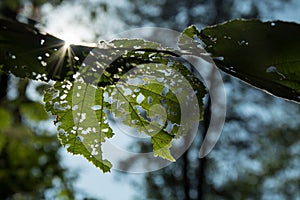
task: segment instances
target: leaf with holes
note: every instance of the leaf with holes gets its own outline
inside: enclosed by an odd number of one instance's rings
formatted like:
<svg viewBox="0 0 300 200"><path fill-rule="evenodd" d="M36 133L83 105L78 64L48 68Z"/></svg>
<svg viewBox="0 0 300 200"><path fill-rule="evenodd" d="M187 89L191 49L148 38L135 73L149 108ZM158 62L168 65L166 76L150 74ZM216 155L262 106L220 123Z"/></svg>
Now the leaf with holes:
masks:
<svg viewBox="0 0 300 200"><path fill-rule="evenodd" d="M18 77L46 81L50 79L59 80L72 78L72 76L78 69L75 67L80 64L94 47L75 45L65 46L65 42L47 33L43 32L32 26L14 21L4 19L0 19L0 61L1 71L10 72Z"/></svg>
<svg viewBox="0 0 300 200"><path fill-rule="evenodd" d="M105 93L108 93L102 88L97 88L82 82L76 82L72 83L68 81L62 82L64 83L57 82L54 87L45 94L44 98L46 110L51 112L54 115L56 115L58 126L58 136L62 144L66 147L68 151L74 154L81 154L104 172L110 171L111 166L110 162L102 158L102 154L101 145L107 138L111 138L113 135L111 128L109 126L105 110L109 105L105 100Z"/></svg>
<svg viewBox="0 0 300 200"><path fill-rule="evenodd" d="M174 139L178 138L183 135L187 134L191 127L198 123L202 116L202 99L205 94L205 89L201 82L189 71L185 68L180 68L178 63L170 61L169 65L151 63L136 66L136 68L123 76L116 85L111 97L115 100L112 107L112 112L118 118L122 119L125 124L136 129L139 133L143 133L149 136L153 145L154 155L167 159L171 161L175 161L169 150Z"/></svg>
<svg viewBox="0 0 300 200"><path fill-rule="evenodd" d="M211 54L217 66L224 71L256 87L260 88L280 97L288 99L296 102L300 102L300 41L299 37L300 33L300 24L279 21L269 22L262 22L258 20L234 20L225 23L205 28L197 35L205 44L205 50Z"/></svg>
<svg viewBox="0 0 300 200"><path fill-rule="evenodd" d="M112 130L109 125L107 117L108 112L113 113L115 117L121 117L124 123L134 128L139 132L147 134L154 147L154 155L175 161L170 152L172 141L187 133L191 126L202 118L202 99L205 94L204 86L178 59L179 55L174 50L162 48L158 43L135 39L114 40L108 43L101 41L98 48L74 45L66 46L64 41L43 32L32 26L8 20L0 19L0 65L2 71L10 72L19 77L46 81L51 79L64 82L57 82L53 89L48 90L44 98L46 109L56 116L56 122L58 126L58 137L70 153L82 155L105 172L111 168L111 164L102 157L101 144L113 135ZM143 83L134 82L131 75L135 76L135 80L141 79ZM129 96L125 95L128 90L132 92Z"/></svg>
<svg viewBox="0 0 300 200"><path fill-rule="evenodd" d="M148 42L141 40L124 40L124 46L121 39L110 43L103 44L104 48L93 50L90 58L86 58L85 67L77 72L75 79L84 81L92 88L103 88L105 100L105 104L101 108L111 112L115 118L122 119L122 122L137 130L137 132L147 134L153 145L155 156L159 156L169 160L174 161L169 149L173 140L187 133L191 126L199 122L202 118L202 99L206 92L203 85L188 69L175 59L165 58L165 52L155 52L155 48L159 48L159 44ZM66 98L65 94L60 92L60 97L55 97L59 100ZM100 115L98 119L102 124L103 119ZM116 59L120 59L123 61L117 64ZM91 102L90 107L98 105ZM58 123L65 119L58 118ZM151 46L153 48L143 49L147 46ZM94 94L90 94L86 97L90 98ZM79 89L74 86L72 91ZM81 97L85 97L86 95L77 94ZM103 116L106 116L106 112L102 112ZM104 130L107 130L108 126L104 126ZM105 83L100 87L99 83ZM57 111L51 112L57 115ZM71 105L69 108L70 113Z"/></svg>

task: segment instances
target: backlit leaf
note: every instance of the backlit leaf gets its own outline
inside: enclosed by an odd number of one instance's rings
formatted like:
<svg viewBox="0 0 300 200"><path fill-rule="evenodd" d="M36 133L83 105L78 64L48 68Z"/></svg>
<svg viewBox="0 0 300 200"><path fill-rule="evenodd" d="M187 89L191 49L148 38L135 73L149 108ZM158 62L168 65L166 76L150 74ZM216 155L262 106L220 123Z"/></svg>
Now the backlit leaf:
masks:
<svg viewBox="0 0 300 200"><path fill-rule="evenodd" d="M104 108L109 104L104 99L104 91L101 87L97 89L94 87L85 83L77 83L75 84L67 81L62 83L58 82L56 83L54 88L46 93L44 99L46 103L46 110L51 112L54 115L56 115L56 120L58 127L58 136L62 143L70 153L83 155L88 160L98 167L104 172L110 171L111 166L110 162L102 158L101 144L108 138L112 137L112 131L108 124L108 123ZM99 105L99 109L95 109L95 105ZM78 87L75 91L73 87ZM76 91L76 93L72 92Z"/></svg>
<svg viewBox="0 0 300 200"><path fill-rule="evenodd" d="M65 42L32 26L14 21L4 19L0 19L0 65L2 65L1 70L6 72L10 72L19 77L45 81L50 79L59 80L68 79L78 70L75 66L81 63L93 47L76 45L65 46Z"/></svg>
<svg viewBox="0 0 300 200"><path fill-rule="evenodd" d="M58 138L70 153L83 155L87 159L104 172L109 171L112 166L110 162L103 157L102 144L114 135L109 120L114 120L134 128L138 134L146 134L149 140L153 145L154 155L170 160L175 161L170 150L173 141L188 133L192 126L202 120L203 106L202 100L206 92L204 86L186 66L187 62L180 58L179 52L171 49L163 48L160 44L139 39L128 39L114 40L110 42L100 41L98 45L87 46L73 45L66 46L64 41L41 31L33 26L12 21L0 19L0 65L2 71L12 73L18 77L44 81L53 80L57 81L53 87L47 90L44 99L46 110L52 113L56 118L55 122L58 130ZM31 111L33 106L22 106L21 110L31 118L42 118ZM180 38L180 44L184 49L191 45ZM36 112L39 109L32 109Z"/></svg>
<svg viewBox="0 0 300 200"><path fill-rule="evenodd" d="M299 37L300 33L300 24L279 21L269 22L262 22L258 20L234 20L225 23L205 28L198 35L200 39L204 42L206 51L210 53L218 67L224 71L256 87L260 88L280 97L295 101L300 103L300 41Z"/></svg>

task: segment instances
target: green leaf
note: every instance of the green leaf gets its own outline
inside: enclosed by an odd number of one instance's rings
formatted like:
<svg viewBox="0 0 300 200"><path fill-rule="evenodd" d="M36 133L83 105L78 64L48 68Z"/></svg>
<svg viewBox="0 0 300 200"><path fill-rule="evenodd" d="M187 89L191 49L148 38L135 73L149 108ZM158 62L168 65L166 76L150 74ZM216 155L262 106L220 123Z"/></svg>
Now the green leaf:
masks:
<svg viewBox="0 0 300 200"><path fill-rule="evenodd" d="M103 158L101 144L114 135L109 125L109 113L122 119L123 123L134 128L140 133L147 134L153 145L155 156L159 156L169 160L174 161L169 149L172 145L172 141L187 133L193 123L202 119L202 99L206 92L203 85L187 68L179 58L179 54L175 50L163 48L160 44L137 39L114 40L108 43L103 41L99 42L98 49L93 46L65 45L64 41L41 31L30 25L7 20L0 19L0 61L1 71L10 72L19 77L46 81L51 80L58 80L52 89L49 89L44 98L46 110L56 116L55 122L58 126L58 137L70 153L82 155L106 173L110 170L111 164ZM34 105L25 105L20 109L32 119L39 119L44 116L34 115L31 110L36 112L39 108L33 108ZM142 83L131 82L133 77L142 79ZM132 91L130 95L126 94L128 90ZM80 66L84 60L84 65Z"/></svg>
<svg viewBox="0 0 300 200"><path fill-rule="evenodd" d="M170 57L168 52L157 50L157 48L161 48L159 44L140 40L117 40L110 43L103 43L103 48L93 52L90 63L76 73L77 79L84 82L72 82L56 83L54 91L47 93L45 97L46 109L56 115L59 126L59 138L69 151L76 154L81 154L104 171L112 165L106 166L107 161L103 160L101 148L96 159L91 158L93 150L89 148L92 144L84 145L85 141L98 141L99 147L101 143L105 142L105 138L111 138L113 134L108 122L108 111L117 119L121 119L122 123L134 128L141 134L149 135L149 142L153 143L154 155L173 161L176 161L171 154L170 149L174 140L187 133L192 125L202 119L202 99L206 92L202 83L180 62ZM83 134L81 130L96 130L95 134ZM81 121L77 116L89 116L89 121ZM97 107L96 112L90 109ZM97 102L93 101L95 94ZM111 59L115 56L117 60ZM79 121L81 125L75 124Z"/></svg>
<svg viewBox="0 0 300 200"><path fill-rule="evenodd" d="M162 47L161 46L160 44L155 42L147 41L140 39L118 39L110 41L110 45L111 45L116 48L122 48L124 50L143 49L145 49L152 50L150 49L157 50Z"/></svg>
<svg viewBox="0 0 300 200"><path fill-rule="evenodd" d="M194 77L190 71L179 63L171 62L170 66L163 64L157 64L153 63L140 65L136 66L135 70L130 73L124 75L117 84L112 96L115 101L112 107L112 111L117 118L123 119L123 123L135 129L140 133L144 133L150 137L153 144L154 156L159 156L174 162L175 160L170 152L171 145L174 140L187 133L192 124L199 121L202 117L202 99L205 95L205 91L204 87L200 81Z"/></svg>
<svg viewBox="0 0 300 200"><path fill-rule="evenodd" d="M199 40L198 36L199 32L195 25L191 25L182 32L179 38L178 43L178 47L182 50L183 50L185 54L188 53L196 55L200 55L206 53L206 51L198 47L201 46L201 40Z"/></svg>
<svg viewBox="0 0 300 200"><path fill-rule="evenodd" d="M54 115L56 115L56 121L58 124L58 136L62 143L70 153L83 155L87 160L92 162L95 166L100 168L104 172L110 171L111 166L110 162L102 158L101 144L108 138L112 137L113 134L111 128L109 127L107 117L105 112L105 108L110 106L105 102L104 97L106 90L102 88L97 89L91 85L79 82L73 83L66 81L62 83L57 81L53 89L49 90L45 95L44 100L46 103L46 110L51 112Z"/></svg>
<svg viewBox="0 0 300 200"><path fill-rule="evenodd" d="M210 53L218 67L222 70L254 86L262 89L277 96L298 102L300 102L300 58L299 54L300 50L300 24L279 21L269 22L262 22L258 20L234 20L221 24L205 28L198 35L205 44L206 51Z"/></svg>
<svg viewBox="0 0 300 200"><path fill-rule="evenodd" d="M117 91L113 97L116 101L114 107L119 104L119 109L111 110L116 116L123 119L123 123L135 129L139 132L150 136L154 151L154 156L158 156L172 161L176 161L170 153L170 149L174 140L187 133L192 123L202 119L202 99L206 93L204 86L183 64L174 58L170 58L172 54L173 50L164 50L158 43L152 43L140 40L121 40L113 42L115 46L129 48L135 47L139 52L130 51L126 54L122 56L123 61L127 59L127 69L122 68L122 72L128 72L130 68L130 73L125 73L119 74L120 78L116 86ZM192 110L194 105L198 110L197 117L193 115L194 111L188 112L189 116L183 114L181 111L183 103L189 104ZM198 102L190 96L194 95ZM181 96L181 101L177 98ZM135 84L133 80L137 81Z"/></svg>
<svg viewBox="0 0 300 200"><path fill-rule="evenodd" d="M172 137L166 133L164 132L160 132L159 134L155 134L155 135L151 137L151 141L153 145L154 149L154 156L159 156L168 160L174 162L176 161L172 155L171 155L170 151L172 139Z"/></svg>
<svg viewBox="0 0 300 200"><path fill-rule="evenodd" d="M14 21L4 19L0 19L0 65L2 65L1 71L10 72L18 77L46 81L50 79L57 80L69 79L77 70L75 66L79 65L94 47L75 45L66 46L64 41L49 34L43 32L32 26Z"/></svg>

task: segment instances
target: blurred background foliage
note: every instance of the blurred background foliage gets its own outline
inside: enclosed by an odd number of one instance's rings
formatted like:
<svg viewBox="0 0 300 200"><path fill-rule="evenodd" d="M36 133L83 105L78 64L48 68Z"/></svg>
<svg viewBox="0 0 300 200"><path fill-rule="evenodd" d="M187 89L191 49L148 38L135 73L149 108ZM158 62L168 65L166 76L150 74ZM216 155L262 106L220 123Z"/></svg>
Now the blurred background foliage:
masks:
<svg viewBox="0 0 300 200"><path fill-rule="evenodd" d="M48 131L46 127L41 127L43 122L49 118L48 114L44 111L42 102L34 101L25 93L30 84L27 80L18 80L5 74L1 73L0 78L1 95L0 96L1 101L0 106L0 179L0 199L42 199L49 198L72 199L74 195L72 183L75 179L75 175L71 175L65 167L61 166L59 162L61 158L58 152L60 145L57 141L55 134Z"/></svg>
<svg viewBox="0 0 300 200"><path fill-rule="evenodd" d="M299 105L268 95L222 73L227 95L227 113L226 122L220 139L213 151L206 158L198 159L198 151L209 123L209 102L207 100L206 117L192 146L177 162L161 170L145 174L142 183L132 180L133 186L137 192L136 199L231 199L299 199L300 193L300 122L299 118L300 110ZM59 164L60 157L58 151L60 145L54 135L49 133L45 128L39 131L39 122L47 118L41 107L41 103L28 98L28 81L20 79L14 87L10 86L13 77L1 73L0 96L1 100L0 115L0 199L36 199L43 198L47 195L70 199L74 198L74 191L72 185L75 177L69 177L67 170ZM193 0L185 1L163 0L128 0L122 4L104 1L79 1L57 0L47 1L39 0L35 1L23 0L2 0L0 4L0 15L34 24L38 21L46 22L40 8L44 6L61 7L66 4L82 4L86 12L78 14L88 16L88 20L91 24L102 20L104 15L116 17L118 21L122 21L123 30L135 27L150 26L164 27L180 31L193 23L200 28L240 17L245 18L274 19L277 12L281 12L285 5L293 4L297 1L289 0L264 1L256 0ZM93 35L95 40L102 36L98 30L89 30ZM117 23L109 25L117 30L121 26ZM10 97L11 89L15 92L14 98ZM80 20L74 18L75 23Z"/></svg>

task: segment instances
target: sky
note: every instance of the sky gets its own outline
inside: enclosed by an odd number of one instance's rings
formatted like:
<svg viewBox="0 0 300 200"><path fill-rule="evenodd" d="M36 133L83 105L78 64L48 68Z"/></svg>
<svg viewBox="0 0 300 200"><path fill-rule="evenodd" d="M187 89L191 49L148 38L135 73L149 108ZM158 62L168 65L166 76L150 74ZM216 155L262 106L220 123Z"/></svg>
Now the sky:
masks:
<svg viewBox="0 0 300 200"><path fill-rule="evenodd" d="M117 17L115 6L117 5L126 8L126 4L125 1L112 0L107 3L110 5L109 13L105 13L100 10L97 11L98 15L97 19L95 23L90 23L88 14L90 9L95 1L90 1L90 3L81 4L78 0L77 3L65 3L57 7L52 7L51 5L47 4L42 7L43 20L45 31L53 34L63 39L68 39L68 41L74 43L83 42L93 42L110 37L119 33L131 29ZM62 163L69 168L76 170L79 175L78 181L75 184L76 188L91 197L105 199L109 200L114 199L131 200L134 195L139 195L132 184L131 180L142 180L143 174L128 174L125 176L121 172L114 170L110 173L104 174L81 156L74 156L68 153L63 147L61 153L63 158ZM273 13L267 12L262 12L262 19L267 20L278 20L298 22L300 23L300 1L294 0L289 4L283 5L281 9ZM267 10L266 5L261 3L261 10ZM249 106L248 112L253 112L253 107ZM99 34L99 38L95 39L95 32ZM53 122L48 125L55 129ZM248 9L245 6L240 9Z"/></svg>

